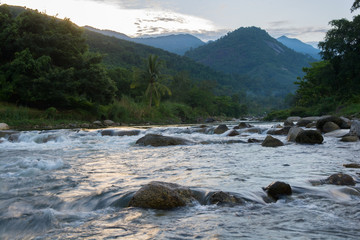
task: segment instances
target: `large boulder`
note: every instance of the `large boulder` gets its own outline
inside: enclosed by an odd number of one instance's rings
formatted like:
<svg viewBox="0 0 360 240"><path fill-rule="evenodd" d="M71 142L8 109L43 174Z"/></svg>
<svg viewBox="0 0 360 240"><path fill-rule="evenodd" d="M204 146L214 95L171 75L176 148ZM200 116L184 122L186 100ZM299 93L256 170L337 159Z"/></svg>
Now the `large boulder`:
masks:
<svg viewBox="0 0 360 240"><path fill-rule="evenodd" d="M224 124L222 124L220 125L216 128L215 127L214 134L222 134L230 129Z"/></svg>
<svg viewBox="0 0 360 240"><path fill-rule="evenodd" d="M322 130L325 133L334 132L332 131L338 130L341 128L335 123L330 121L328 122L327 122L323 125Z"/></svg>
<svg viewBox="0 0 360 240"><path fill-rule="evenodd" d="M278 139L275 138L269 135L268 135L262 143L262 146L265 147L275 147L284 146L284 143Z"/></svg>
<svg viewBox="0 0 360 240"><path fill-rule="evenodd" d="M226 205L239 205L244 204L244 201L242 199L235 196L229 193L221 191L216 191L218 192L212 192L208 194L206 198L206 202L207 204Z"/></svg>
<svg viewBox="0 0 360 240"><path fill-rule="evenodd" d="M325 181L326 184L341 185L349 185L354 186L355 184L355 182L353 178L349 175L341 173L331 175L329 178L328 177Z"/></svg>
<svg viewBox="0 0 360 240"><path fill-rule="evenodd" d="M292 194L292 190L290 185L284 182L281 182L277 181L270 184L270 185L262 189L267 192L268 196L272 198L276 201L277 200L283 196Z"/></svg>
<svg viewBox="0 0 360 240"><path fill-rule="evenodd" d="M143 137L137 140L136 143L136 144L144 146L152 146L157 147L161 146L180 145L185 145L193 143L185 139L174 137L165 136L154 134L148 134Z"/></svg>
<svg viewBox="0 0 360 240"><path fill-rule="evenodd" d="M10 129L9 126L5 123L0 123L0 130L6 130Z"/></svg>
<svg viewBox="0 0 360 240"><path fill-rule="evenodd" d="M302 131L296 136L295 141L296 143L305 144L322 144L323 140L324 140L322 134L315 130L305 130L303 131Z"/></svg>
<svg viewBox="0 0 360 240"><path fill-rule="evenodd" d="M316 128L322 131L323 132L325 132L324 125L328 122L332 122L336 124L336 125L340 127L341 126L345 126L346 124L345 120L342 119L342 118L334 116L327 116L320 118L316 123Z"/></svg>
<svg viewBox="0 0 360 240"><path fill-rule="evenodd" d="M308 119L301 119L297 122L296 126L301 127L305 127L310 124L314 122L313 121Z"/></svg>
<svg viewBox="0 0 360 240"><path fill-rule="evenodd" d="M154 181L140 188L134 195L131 199L129 203L129 207L135 207L155 209L169 209L186 206L196 200L194 197L193 192L187 187L172 183Z"/></svg>
<svg viewBox="0 0 360 240"><path fill-rule="evenodd" d="M294 126L295 127L290 128L289 132L287 136L287 141L294 142L295 142L295 140L297 136L300 132L305 131L302 128Z"/></svg>
<svg viewBox="0 0 360 240"><path fill-rule="evenodd" d="M356 136L360 137L360 121L358 120L354 120L353 122L352 120L350 131L350 135Z"/></svg>

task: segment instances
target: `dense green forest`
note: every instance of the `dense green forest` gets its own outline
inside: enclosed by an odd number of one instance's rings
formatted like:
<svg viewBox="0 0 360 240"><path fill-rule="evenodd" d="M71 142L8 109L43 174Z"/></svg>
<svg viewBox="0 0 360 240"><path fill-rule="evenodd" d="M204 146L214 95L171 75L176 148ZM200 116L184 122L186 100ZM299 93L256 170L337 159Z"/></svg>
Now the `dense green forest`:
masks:
<svg viewBox="0 0 360 240"><path fill-rule="evenodd" d="M61 20L36 11L2 5L0 5L0 39L2 43L0 47L0 101L33 108L56 111L74 111L81 112L89 118L110 118L117 121L142 122L150 120L164 122L168 119L172 121L192 121L210 116L219 116L238 117L246 113L247 109L244 104L245 95L239 91L235 91L230 87L219 88L218 81L227 82L227 76L216 72L204 66L179 56L157 49L105 36L79 28L68 19ZM145 79L143 74L138 74L149 69L148 57L157 55L160 63L158 67L158 83L170 89L166 94L160 94L153 103L154 107L149 106L150 99L146 93L149 79ZM131 84L135 82L142 82L142 84Z"/></svg>
<svg viewBox="0 0 360 240"><path fill-rule="evenodd" d="M305 76L297 79L299 80L295 83L299 86L293 100L293 108L283 111L275 112L269 115L269 119L279 117L285 117L288 115L320 115L332 113L334 114L345 115L352 117L360 117L360 15L356 15L352 21L345 19L334 20L329 23L333 27L327 33L324 41L319 43L323 60L322 62L313 63L311 67L304 68ZM360 7L360 1L356 0L351 10L354 11Z"/></svg>
<svg viewBox="0 0 360 240"><path fill-rule="evenodd" d="M316 60L308 56L296 52L288 48L269 35L266 31L256 27L242 27L228 34L217 40L187 52L185 55L198 62L217 70L231 74L235 77L239 75L248 77L243 80L249 92L256 96L271 96L284 97L290 92L294 92L297 87L293 84L299 76L303 76L302 68L309 66L309 62L315 62Z"/></svg>

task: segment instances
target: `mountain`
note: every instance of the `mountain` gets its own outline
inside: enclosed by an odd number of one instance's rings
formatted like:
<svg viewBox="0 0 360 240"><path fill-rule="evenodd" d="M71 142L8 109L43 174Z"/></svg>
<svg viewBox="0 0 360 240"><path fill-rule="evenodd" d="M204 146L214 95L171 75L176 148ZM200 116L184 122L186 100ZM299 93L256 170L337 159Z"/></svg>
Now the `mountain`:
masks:
<svg viewBox="0 0 360 240"><path fill-rule="evenodd" d="M109 30L101 30L88 26L84 27L89 30L104 34L104 35L111 36L121 39L158 48L180 55L184 55L185 52L193 48L196 48L205 44L201 40L194 36L189 34L181 34L164 36L144 38L131 38L124 34Z"/></svg>
<svg viewBox="0 0 360 240"><path fill-rule="evenodd" d="M240 28L215 41L195 49L189 51L184 55L200 63L201 63L219 71L235 75L246 75L250 80L245 85L258 95L284 96L297 88L294 84L298 77L303 76L302 68L309 66L309 63L315 61L315 59L296 52L290 49L270 36L267 32L259 28L253 27Z"/></svg>
<svg viewBox="0 0 360 240"><path fill-rule="evenodd" d="M322 59L321 58L320 54L320 50L313 47L312 45L308 44L305 43L297 39L291 38L289 38L285 36L280 36L282 37L277 38L277 40L289 48L294 50L295 51L300 53L307 54L318 60Z"/></svg>

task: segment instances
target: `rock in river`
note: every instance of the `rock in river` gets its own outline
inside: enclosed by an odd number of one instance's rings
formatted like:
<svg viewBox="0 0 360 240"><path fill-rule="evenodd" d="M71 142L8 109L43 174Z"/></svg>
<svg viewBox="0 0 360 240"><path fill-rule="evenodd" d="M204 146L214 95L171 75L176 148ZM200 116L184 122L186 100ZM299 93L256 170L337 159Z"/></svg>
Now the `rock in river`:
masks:
<svg viewBox="0 0 360 240"><path fill-rule="evenodd" d="M9 128L9 126L5 123L0 123L0 130L8 130Z"/></svg>
<svg viewBox="0 0 360 240"><path fill-rule="evenodd" d="M295 127L290 128L289 132L287 136L287 141L294 142L295 142L295 140L297 136L300 132L305 131L302 128L294 126Z"/></svg>
<svg viewBox="0 0 360 240"><path fill-rule="evenodd" d="M280 141L280 140L273 137L269 135L268 135L262 143L262 146L265 147L275 147L284 146L284 143Z"/></svg>
<svg viewBox="0 0 360 240"><path fill-rule="evenodd" d="M321 144L323 141L324 140L322 134L315 130L305 130L301 132L296 136L295 141L296 143L305 144Z"/></svg>
<svg viewBox="0 0 360 240"><path fill-rule="evenodd" d="M214 134L222 134L230 129L224 124L222 124L220 125L214 130Z"/></svg>
<svg viewBox="0 0 360 240"><path fill-rule="evenodd" d="M182 207L187 205L194 201L195 201L192 191L188 188L177 184L157 181L153 181L139 189L132 198L129 203L129 207L135 207L157 209L170 209L178 207Z"/></svg>
<svg viewBox="0 0 360 240"><path fill-rule="evenodd" d="M324 181L328 184L339 185L349 185L354 186L355 184L355 182L353 178L349 175L341 173L337 173L332 175Z"/></svg>
<svg viewBox="0 0 360 240"><path fill-rule="evenodd" d="M218 191L216 192L212 192L207 195L206 199L206 203L208 204L227 205L239 205L244 204L244 201L242 199L235 196L229 193L227 193L222 191Z"/></svg>
<svg viewBox="0 0 360 240"><path fill-rule="evenodd" d="M360 121L356 120L352 121L352 122L350 130L350 135L352 135L360 137Z"/></svg>
<svg viewBox="0 0 360 240"><path fill-rule="evenodd" d="M148 134L143 137L137 140L136 143L136 144L144 146L148 146L150 145L156 147L161 146L180 145L185 145L193 143L185 139L174 137L165 136L154 134Z"/></svg>
<svg viewBox="0 0 360 240"><path fill-rule="evenodd" d="M290 185L284 182L281 182L277 181L270 184L270 185L265 188L262 189L267 192L268 196L274 199L274 200L278 200L281 196L287 195L291 195L292 194L292 190Z"/></svg>

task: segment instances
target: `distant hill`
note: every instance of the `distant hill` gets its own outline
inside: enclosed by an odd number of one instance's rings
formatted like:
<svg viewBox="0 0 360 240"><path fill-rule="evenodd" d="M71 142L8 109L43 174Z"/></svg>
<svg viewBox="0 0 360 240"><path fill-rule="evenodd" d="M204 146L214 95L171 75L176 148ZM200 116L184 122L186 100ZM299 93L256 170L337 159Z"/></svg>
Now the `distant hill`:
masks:
<svg viewBox="0 0 360 240"><path fill-rule="evenodd" d="M195 49L188 51L185 55L191 59L220 71L231 74L248 76L252 81L246 83L247 87L253 90L257 94L277 96L283 96L296 89L294 83L298 77L303 75L302 68L308 66L310 62L315 62L314 58L295 52L273 38L265 31L259 28L253 27L240 28L215 41Z"/></svg>
<svg viewBox="0 0 360 240"><path fill-rule="evenodd" d="M144 38L131 38L124 34L109 30L101 30L88 26L84 27L89 30L104 34L104 35L111 36L121 39L138 43L162 49L179 55L183 55L187 51L193 48L196 48L205 44L201 40L194 36L189 34L181 34L164 36Z"/></svg>
<svg viewBox="0 0 360 240"><path fill-rule="evenodd" d="M320 52L320 50L313 47L312 45L308 44L305 43L297 39L293 38L289 38L285 36L280 36L282 37L277 38L277 40L289 48L294 50L295 51L300 53L307 54L316 59L319 60L321 59Z"/></svg>

